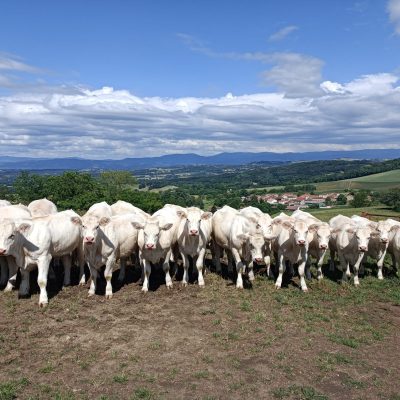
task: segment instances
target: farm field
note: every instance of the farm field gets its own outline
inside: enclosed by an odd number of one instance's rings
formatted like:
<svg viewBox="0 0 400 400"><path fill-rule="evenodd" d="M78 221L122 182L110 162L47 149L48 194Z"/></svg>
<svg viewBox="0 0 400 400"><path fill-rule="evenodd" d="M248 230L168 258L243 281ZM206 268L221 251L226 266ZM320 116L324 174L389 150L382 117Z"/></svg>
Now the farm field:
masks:
<svg viewBox="0 0 400 400"><path fill-rule="evenodd" d="M315 183L318 192L341 191L347 189L351 190L356 189L360 190L361 189L378 191L383 190L387 190L396 188L400 188L400 170L398 169L381 173L369 175L352 179L327 182Z"/></svg>
<svg viewBox="0 0 400 400"><path fill-rule="evenodd" d="M0 399L235 399L380 399L395 400L400 398L400 337L398 328L400 323L400 282L389 268L383 271L387 279L378 282L375 269L369 265L359 287L338 284L339 274L328 275L320 284L314 278L309 284L309 293L299 291L297 278L287 279L280 291L275 290L272 282L259 271L253 286L248 283L243 291L235 289L232 276L208 273L204 290L193 284L184 289L176 282L169 292L164 285L162 271L152 271L149 293L143 295L138 284L139 271L128 269L128 284L116 290L113 299L106 301L101 294L87 299L87 288L74 286L59 290L63 277L57 273L57 281L51 281L49 306L44 310L37 307L38 293L28 299L17 299L17 293L0 293Z"/></svg>

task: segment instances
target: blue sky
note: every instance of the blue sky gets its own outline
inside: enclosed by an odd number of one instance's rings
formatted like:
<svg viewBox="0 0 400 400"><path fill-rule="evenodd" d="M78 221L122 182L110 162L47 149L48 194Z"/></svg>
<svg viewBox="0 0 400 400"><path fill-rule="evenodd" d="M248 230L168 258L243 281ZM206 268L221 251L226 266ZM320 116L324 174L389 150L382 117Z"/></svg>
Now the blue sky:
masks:
<svg viewBox="0 0 400 400"><path fill-rule="evenodd" d="M192 151L203 154L246 149L250 151L306 151L312 146L316 149L366 148L399 146L400 133L398 76L400 71L400 0L293 0L236 2L228 1L93 1L26 1L15 0L0 2L0 155L71 156L78 155L93 158L116 158Z"/></svg>

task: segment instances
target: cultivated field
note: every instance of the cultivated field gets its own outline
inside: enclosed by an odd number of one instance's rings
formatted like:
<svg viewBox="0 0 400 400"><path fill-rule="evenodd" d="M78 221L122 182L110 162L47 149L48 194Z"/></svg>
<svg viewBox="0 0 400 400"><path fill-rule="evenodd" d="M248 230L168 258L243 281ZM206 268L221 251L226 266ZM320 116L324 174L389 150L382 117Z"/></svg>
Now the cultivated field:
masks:
<svg viewBox="0 0 400 400"><path fill-rule="evenodd" d="M387 279L378 282L375 270L369 266L359 288L338 284L339 274L328 275L320 284L314 279L309 285L309 293L302 293L297 286L298 279L288 280L278 292L260 269L252 288L249 283L243 291L235 289L232 276L219 276L212 272L206 275L206 287L202 290L194 283L183 289L177 281L169 292L163 283L163 272L153 270L150 281L150 293L142 294L138 285L139 271L128 270L128 284L117 290L112 300L104 300L104 285L94 298L87 298L87 288L73 286L60 290L62 280L61 271L57 271L57 281L50 281L50 302L46 309L38 309L38 291L29 299L17 300L17 293L0 293L0 399L296 399L314 400L331 399L400 399L400 282L389 268L384 270Z"/></svg>
<svg viewBox="0 0 400 400"><path fill-rule="evenodd" d="M396 188L400 188L400 169L385 172L352 179L327 182L316 183L317 191L320 192L338 191L359 189L378 191L383 190L387 190Z"/></svg>

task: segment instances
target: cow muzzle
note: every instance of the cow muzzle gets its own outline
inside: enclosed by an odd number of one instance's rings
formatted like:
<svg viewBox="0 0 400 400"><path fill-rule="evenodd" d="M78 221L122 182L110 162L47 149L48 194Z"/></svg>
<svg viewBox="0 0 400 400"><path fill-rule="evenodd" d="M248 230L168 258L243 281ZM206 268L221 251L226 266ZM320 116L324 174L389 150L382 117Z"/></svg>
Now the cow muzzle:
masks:
<svg viewBox="0 0 400 400"><path fill-rule="evenodd" d="M198 236L198 234L199 234L197 229L193 229L189 231L191 237L192 236Z"/></svg>
<svg viewBox="0 0 400 400"><path fill-rule="evenodd" d="M367 251L367 247L365 246L359 246L359 250L362 252L366 252Z"/></svg>
<svg viewBox="0 0 400 400"><path fill-rule="evenodd" d="M155 246L153 243L147 243L146 245L146 249L151 250L153 250Z"/></svg>
<svg viewBox="0 0 400 400"><path fill-rule="evenodd" d="M297 243L299 246L304 246L305 244L305 240L298 240Z"/></svg>
<svg viewBox="0 0 400 400"><path fill-rule="evenodd" d="M0 255L2 256L6 255L6 251L7 253L6 249L4 249L0 248Z"/></svg>

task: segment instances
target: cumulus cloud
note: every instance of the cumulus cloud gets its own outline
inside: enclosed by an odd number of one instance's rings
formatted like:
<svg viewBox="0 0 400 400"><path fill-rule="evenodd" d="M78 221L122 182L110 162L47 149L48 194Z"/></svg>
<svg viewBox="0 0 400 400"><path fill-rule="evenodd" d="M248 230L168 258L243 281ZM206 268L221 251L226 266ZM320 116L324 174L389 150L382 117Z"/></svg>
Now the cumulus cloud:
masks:
<svg viewBox="0 0 400 400"><path fill-rule="evenodd" d="M389 14L390 21L394 24L395 29L395 33L400 36L400 0L389 0L387 4L387 10Z"/></svg>
<svg viewBox="0 0 400 400"><path fill-rule="evenodd" d="M194 152L202 154L211 154L223 151L299 151L337 149L399 147L400 131L400 115L397 110L400 99L400 89L397 76L390 74L377 74L364 76L347 83L327 81L321 83L320 92L313 97L307 96L288 97L281 91L243 95L228 94L217 98L186 97L182 98L140 97L126 90L115 90L109 86L96 90L80 87L52 88L42 92L22 92L0 96L0 142L2 155L18 155L47 157L80 156L91 158L114 158L152 156L170 153Z"/></svg>
<svg viewBox="0 0 400 400"><path fill-rule="evenodd" d="M273 42L280 41L284 39L293 32L299 29L298 28L298 27L294 25L290 25L283 28L273 34L269 36L268 40L271 42Z"/></svg>

